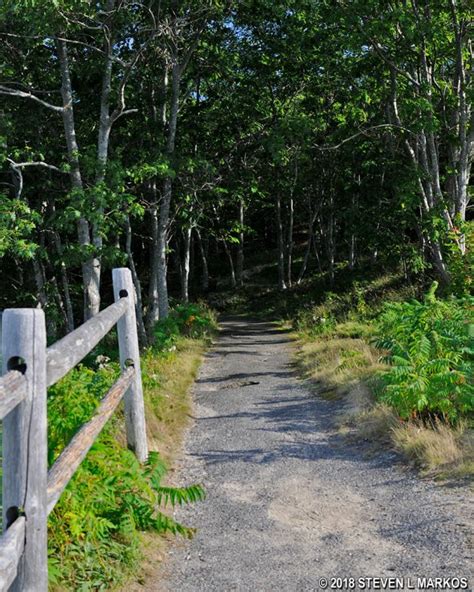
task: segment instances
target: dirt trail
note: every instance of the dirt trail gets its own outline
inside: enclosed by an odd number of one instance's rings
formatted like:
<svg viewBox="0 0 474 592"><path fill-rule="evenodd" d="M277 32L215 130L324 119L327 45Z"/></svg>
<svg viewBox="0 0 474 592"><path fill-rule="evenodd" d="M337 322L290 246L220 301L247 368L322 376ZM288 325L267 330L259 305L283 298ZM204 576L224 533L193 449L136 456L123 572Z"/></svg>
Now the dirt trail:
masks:
<svg viewBox="0 0 474 592"><path fill-rule="evenodd" d="M469 493L462 489L442 489L399 468L395 454L385 452L369 459L363 449L343 441L331 424L337 403L316 398L295 375L290 365L291 348L288 336L267 323L232 318L223 323L220 338L203 365L194 393L196 421L187 438L185 454L177 473L183 482L203 482L207 491L207 501L196 506L180 509L177 518L199 529L195 540L173 544L165 566L165 578L154 588L171 592L202 591L299 591L320 590L319 579L335 577L436 577L469 576L471 550L467 541Z"/></svg>

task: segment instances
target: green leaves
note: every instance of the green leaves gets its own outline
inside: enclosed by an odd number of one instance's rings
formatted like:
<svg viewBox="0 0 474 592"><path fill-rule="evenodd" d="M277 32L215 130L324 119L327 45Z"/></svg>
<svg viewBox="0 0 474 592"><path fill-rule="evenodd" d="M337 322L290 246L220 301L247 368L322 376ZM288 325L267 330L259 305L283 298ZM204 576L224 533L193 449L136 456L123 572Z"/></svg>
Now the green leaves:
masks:
<svg viewBox="0 0 474 592"><path fill-rule="evenodd" d="M41 220L40 215L31 210L29 206L23 201L9 198L4 195L0 194L0 258L8 254L20 259L30 260L35 256L38 246L33 237L33 233L37 225Z"/></svg>
<svg viewBox="0 0 474 592"><path fill-rule="evenodd" d="M473 338L467 332L467 324L473 321L474 298L443 301L437 300L434 294L436 289L436 282L428 293L423 304L417 301L387 304L378 321L379 338L376 346L389 351L385 359L390 365L389 370L380 376L384 386L380 399L396 408L402 418L437 416L452 422L474 409L474 359L472 355Z"/></svg>
<svg viewBox="0 0 474 592"><path fill-rule="evenodd" d="M124 417L116 413L105 428L71 481L50 517L49 532L51 579L70 589L89 591L108 590L120 581L126 566L136 565L139 555L139 532L145 530L161 533L169 532L187 537L193 536L195 530L177 522L169 515L164 513L166 507L196 502L205 498L204 490L200 485L178 488L161 485L167 469L158 452L151 452L146 466L142 467L132 452L123 447L117 436L123 431ZM48 399L49 461L53 461L83 423L90 418L107 389L114 381L119 371L117 363L103 364L99 371L83 366L76 368L50 390Z"/></svg>

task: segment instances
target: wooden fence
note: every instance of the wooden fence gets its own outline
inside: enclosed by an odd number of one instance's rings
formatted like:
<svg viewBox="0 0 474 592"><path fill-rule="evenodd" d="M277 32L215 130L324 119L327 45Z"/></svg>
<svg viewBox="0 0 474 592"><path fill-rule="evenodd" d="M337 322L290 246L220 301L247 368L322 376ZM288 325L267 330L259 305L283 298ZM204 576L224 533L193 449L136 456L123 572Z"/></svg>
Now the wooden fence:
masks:
<svg viewBox="0 0 474 592"><path fill-rule="evenodd" d="M38 309L9 309L4 312L2 338L3 375L0 379L0 418L3 422L3 534L0 539L0 592L9 590L17 592L46 592L48 585L47 554L47 518L68 483L120 401L124 397L127 443L142 463L148 455L135 309L135 294L130 269L113 269L113 280L115 303L47 349L44 312ZM47 390L82 360L112 328L117 324L122 375L105 395L92 419L83 425L49 470L47 464Z"/></svg>

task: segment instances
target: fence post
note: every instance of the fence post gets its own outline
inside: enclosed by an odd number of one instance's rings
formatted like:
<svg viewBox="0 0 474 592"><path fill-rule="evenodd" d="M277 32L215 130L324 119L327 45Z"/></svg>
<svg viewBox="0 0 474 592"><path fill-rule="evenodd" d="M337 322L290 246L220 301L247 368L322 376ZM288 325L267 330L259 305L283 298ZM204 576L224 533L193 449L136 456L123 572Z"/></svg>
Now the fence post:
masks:
<svg viewBox="0 0 474 592"><path fill-rule="evenodd" d="M3 530L7 529L15 520L18 515L24 514L26 519L25 549L18 567L18 576L9 590L19 592L47 592L48 582L47 549L47 514L46 499L47 477L47 423L46 384L46 334L44 312L38 309L7 309L3 315L2 344L3 372L14 369L24 372L27 380L27 397L3 419Z"/></svg>
<svg viewBox="0 0 474 592"><path fill-rule="evenodd" d="M135 367L135 377L124 398L125 406L126 429L128 446L134 451L139 461L144 462L148 456L148 451L143 393L140 364L140 358L135 307L135 291L130 270L126 268L117 268L112 271L113 276L114 296L116 301L125 295L130 299L127 311L117 323L120 358L120 362L122 369L131 364Z"/></svg>

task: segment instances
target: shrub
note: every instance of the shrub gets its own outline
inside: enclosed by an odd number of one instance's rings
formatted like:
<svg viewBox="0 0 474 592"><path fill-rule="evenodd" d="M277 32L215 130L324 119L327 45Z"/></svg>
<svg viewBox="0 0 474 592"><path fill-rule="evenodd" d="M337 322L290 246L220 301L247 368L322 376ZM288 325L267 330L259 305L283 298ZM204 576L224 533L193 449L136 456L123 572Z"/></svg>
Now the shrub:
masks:
<svg viewBox="0 0 474 592"><path fill-rule="evenodd" d="M58 580L69 588L84 590L105 590L120 580L124 573L124 567L133 565L139 554L139 532L145 530L177 533L187 537L192 536L193 530L178 523L159 509L165 506L192 502L202 498L204 493L201 487L171 488L160 485L166 469L158 453L152 452L145 467L141 466L133 453L122 446L117 439L118 425L123 423L123 418L117 413L104 429L61 497L49 520L50 575L52 581ZM114 380L118 372L117 366L113 364L95 371L83 366L75 369L50 390L48 402L49 432L49 455L51 463L69 441L79 427L91 417L107 389Z"/></svg>
<svg viewBox="0 0 474 592"><path fill-rule="evenodd" d="M210 308L202 303L189 303L187 304L180 304L174 307L167 318L159 321L156 325L154 330L155 342L155 349L164 350L172 348L175 344L177 339L180 335L184 335L194 338L200 338L210 334L218 326L214 315Z"/></svg>
<svg viewBox="0 0 474 592"><path fill-rule="evenodd" d="M435 297L436 282L422 302L416 301L386 304L378 320L378 339L375 345L387 351L386 360L391 366L382 376L383 388L380 395L382 401L392 405L403 418L415 418L440 417L453 423L462 415L469 413L474 408L473 361L473 344L468 329L473 320L474 298L439 300Z"/></svg>

